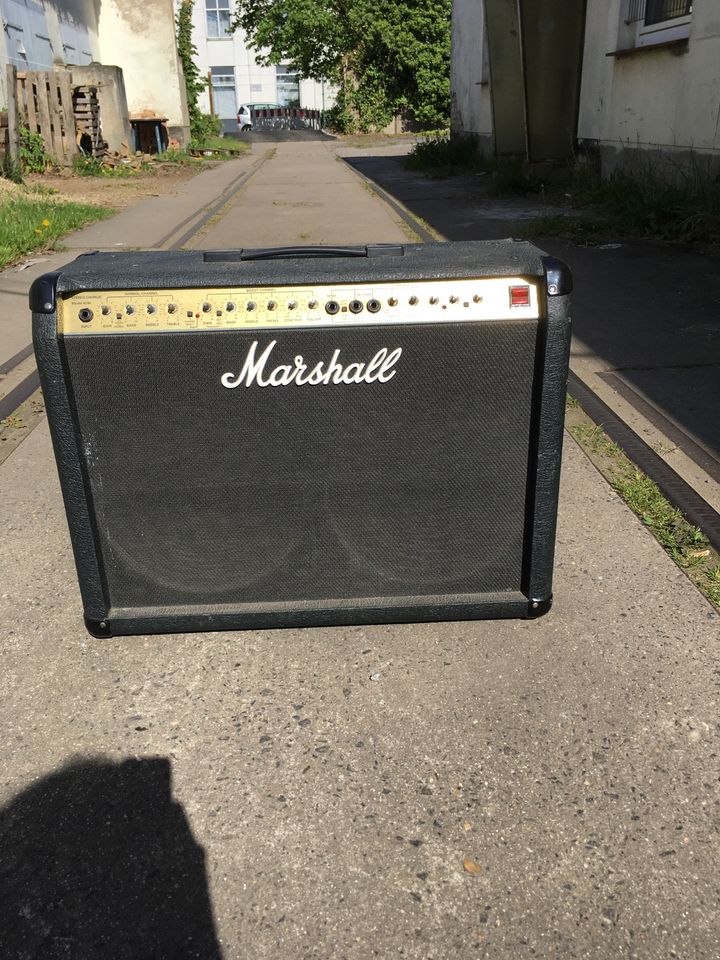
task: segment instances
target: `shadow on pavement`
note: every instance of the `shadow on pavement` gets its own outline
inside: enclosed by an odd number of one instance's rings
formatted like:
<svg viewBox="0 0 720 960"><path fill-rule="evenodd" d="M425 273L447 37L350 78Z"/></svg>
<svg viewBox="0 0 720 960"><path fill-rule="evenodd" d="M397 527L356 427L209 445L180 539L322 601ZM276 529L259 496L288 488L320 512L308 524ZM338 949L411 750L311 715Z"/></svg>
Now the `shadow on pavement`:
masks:
<svg viewBox="0 0 720 960"><path fill-rule="evenodd" d="M575 280L573 323L576 340L574 353L600 357L605 379L635 405L643 403L676 426L709 455L704 468L720 481L720 271L717 256L705 255L687 249L636 242L579 247L540 238L537 244L570 264ZM526 220L556 211L535 198L500 199L484 195L483 176L433 180L403 169L399 157L364 157L345 160L450 240L486 240L517 236Z"/></svg>
<svg viewBox="0 0 720 960"><path fill-rule="evenodd" d="M123 761L85 760L73 763L26 789L0 811L0 870L3 881L0 955L6 960L35 957L76 960L146 960L163 958L221 960L208 891L203 849L194 839L182 807L171 798L171 762L162 758Z"/></svg>

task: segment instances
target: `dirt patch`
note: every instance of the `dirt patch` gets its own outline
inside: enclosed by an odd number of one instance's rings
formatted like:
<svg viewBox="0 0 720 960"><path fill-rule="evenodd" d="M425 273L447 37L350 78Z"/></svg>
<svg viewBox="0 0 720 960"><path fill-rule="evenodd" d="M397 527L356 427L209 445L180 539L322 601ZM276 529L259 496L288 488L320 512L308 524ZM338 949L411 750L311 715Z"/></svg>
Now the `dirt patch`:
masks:
<svg viewBox="0 0 720 960"><path fill-rule="evenodd" d="M138 173L126 178L112 177L81 177L68 172L48 175L26 175L24 179L28 187L59 192L54 195L59 199L67 199L77 202L121 209L131 206L147 198L175 193L182 184L197 174L215 165L207 162L200 165L159 164L150 171Z"/></svg>

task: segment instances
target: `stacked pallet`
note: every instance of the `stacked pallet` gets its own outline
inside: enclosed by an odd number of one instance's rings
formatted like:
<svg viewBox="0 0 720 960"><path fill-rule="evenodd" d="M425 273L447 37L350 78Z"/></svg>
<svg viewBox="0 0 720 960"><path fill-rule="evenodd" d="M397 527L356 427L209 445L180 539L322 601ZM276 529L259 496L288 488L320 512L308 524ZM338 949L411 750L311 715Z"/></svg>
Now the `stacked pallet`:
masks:
<svg viewBox="0 0 720 960"><path fill-rule="evenodd" d="M105 154L108 146L103 142L100 120L100 110L96 86L79 86L74 88L72 100L75 120L77 145L82 152L93 157L99 157Z"/></svg>

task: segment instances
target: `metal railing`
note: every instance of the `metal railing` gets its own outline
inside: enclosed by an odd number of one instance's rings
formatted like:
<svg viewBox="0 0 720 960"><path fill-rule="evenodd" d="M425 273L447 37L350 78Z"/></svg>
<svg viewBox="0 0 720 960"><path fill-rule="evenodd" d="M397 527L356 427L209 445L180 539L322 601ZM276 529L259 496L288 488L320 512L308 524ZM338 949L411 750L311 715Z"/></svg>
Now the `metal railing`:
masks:
<svg viewBox="0 0 720 960"><path fill-rule="evenodd" d="M320 130L322 126L322 113L318 110L290 107L280 108L251 109L251 124L254 129L313 129Z"/></svg>
<svg viewBox="0 0 720 960"><path fill-rule="evenodd" d="M651 25L691 15L693 4L692 0L629 0L626 22L631 23L643 21L645 25Z"/></svg>

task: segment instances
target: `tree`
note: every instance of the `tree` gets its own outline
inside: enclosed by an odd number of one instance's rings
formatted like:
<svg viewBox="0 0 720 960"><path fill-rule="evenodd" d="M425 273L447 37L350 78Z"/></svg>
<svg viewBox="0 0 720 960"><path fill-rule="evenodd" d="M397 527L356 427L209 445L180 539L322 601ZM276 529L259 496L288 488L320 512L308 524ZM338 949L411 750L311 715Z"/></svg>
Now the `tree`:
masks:
<svg viewBox="0 0 720 960"><path fill-rule="evenodd" d="M258 61L267 65L290 61L304 76L339 83L338 111L349 125L353 119L362 130L383 127L398 113L406 112L412 120L426 127L438 127L447 124L449 111L450 26L451 0L239 0L232 28L242 28L252 46L258 51Z"/></svg>

